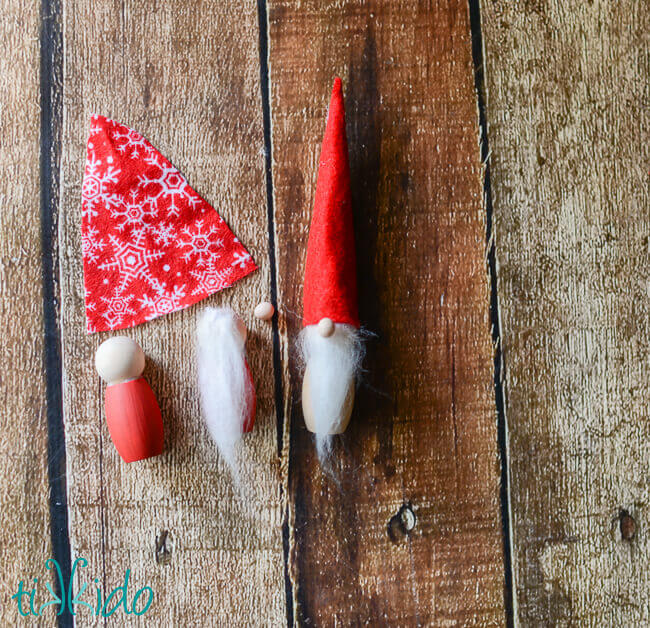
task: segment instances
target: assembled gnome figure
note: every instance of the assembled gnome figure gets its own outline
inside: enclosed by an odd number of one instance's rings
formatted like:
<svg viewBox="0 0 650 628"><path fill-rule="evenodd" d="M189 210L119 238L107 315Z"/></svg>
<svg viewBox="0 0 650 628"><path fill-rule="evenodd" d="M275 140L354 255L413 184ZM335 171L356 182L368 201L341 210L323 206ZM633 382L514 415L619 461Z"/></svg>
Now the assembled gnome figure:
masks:
<svg viewBox="0 0 650 628"><path fill-rule="evenodd" d="M331 447L331 435L342 433L348 425L353 405L356 380L363 356L357 300L356 263L351 200L349 162L341 81L338 77L334 83L320 159L314 206L308 242L303 293L303 328L300 341L305 367L302 392L303 414L307 428L315 433L318 453L322 460Z"/></svg>
<svg viewBox="0 0 650 628"><path fill-rule="evenodd" d="M197 329L197 365L201 404L206 425L221 454L229 465L235 476L237 476L236 459L236 448L243 434L252 431L254 422L256 407L256 398L254 382L246 359L245 344L247 333L246 326L240 317L230 308L206 308L199 319Z"/></svg>
<svg viewBox="0 0 650 628"><path fill-rule="evenodd" d="M110 338L100 345L95 355L95 364L97 372L108 384L105 395L105 410L107 423L112 441L123 460L128 463L160 455L163 449L163 425L159 405L151 388L145 379L141 376L145 365L144 353L137 343L127 337L118 336Z"/></svg>

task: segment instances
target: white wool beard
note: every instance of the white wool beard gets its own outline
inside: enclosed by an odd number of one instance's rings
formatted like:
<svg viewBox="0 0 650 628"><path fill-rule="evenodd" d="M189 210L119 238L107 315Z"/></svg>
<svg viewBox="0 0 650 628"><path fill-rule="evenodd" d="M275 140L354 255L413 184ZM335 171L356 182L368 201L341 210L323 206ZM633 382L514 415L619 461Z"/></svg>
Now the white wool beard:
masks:
<svg viewBox="0 0 650 628"><path fill-rule="evenodd" d="M300 332L299 341L305 368L309 368L310 396L314 417L317 452L322 463L331 451L332 437L330 433L336 426L345 404L350 380L357 378L364 355L364 349L359 330L348 324L336 324L334 335L325 338L320 334L316 325L307 326Z"/></svg>
<svg viewBox="0 0 650 628"><path fill-rule="evenodd" d="M254 398L254 391L251 387L245 358L244 343L236 324L237 316L230 308L206 308L200 317L197 327L197 354L198 380L203 414L208 429L220 452L237 477L236 458L236 448L242 436L244 425L251 411Z"/></svg>

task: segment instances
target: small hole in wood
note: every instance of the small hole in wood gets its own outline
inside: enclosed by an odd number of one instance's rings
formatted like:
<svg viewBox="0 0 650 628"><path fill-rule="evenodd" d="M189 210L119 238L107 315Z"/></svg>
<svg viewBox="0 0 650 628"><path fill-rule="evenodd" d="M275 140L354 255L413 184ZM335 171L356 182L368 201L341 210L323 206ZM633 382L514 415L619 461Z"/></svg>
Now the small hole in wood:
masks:
<svg viewBox="0 0 650 628"><path fill-rule="evenodd" d="M167 530L163 530L156 538L155 551L155 555L156 563L160 565L168 565L171 561L172 552L170 547L168 547L169 538L169 534Z"/></svg>
<svg viewBox="0 0 650 628"><path fill-rule="evenodd" d="M636 523L634 519L627 510L621 510L619 516L619 522L621 534L622 538L627 541L631 541L634 537L636 532Z"/></svg>

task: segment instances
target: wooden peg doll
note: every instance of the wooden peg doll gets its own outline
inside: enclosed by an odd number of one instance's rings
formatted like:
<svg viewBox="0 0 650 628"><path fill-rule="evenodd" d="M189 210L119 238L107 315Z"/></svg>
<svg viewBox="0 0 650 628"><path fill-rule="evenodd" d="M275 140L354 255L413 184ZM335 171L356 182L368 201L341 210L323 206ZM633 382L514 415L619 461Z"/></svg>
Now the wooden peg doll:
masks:
<svg viewBox="0 0 650 628"><path fill-rule="evenodd" d="M105 406L106 418L111 438L118 452L124 461L128 463L160 455L163 449L163 425L159 405L151 388L142 375L145 364L144 353L136 342L125 336L117 336L108 339L98 347L95 358L95 366L98 373L107 383L105 395Z"/></svg>

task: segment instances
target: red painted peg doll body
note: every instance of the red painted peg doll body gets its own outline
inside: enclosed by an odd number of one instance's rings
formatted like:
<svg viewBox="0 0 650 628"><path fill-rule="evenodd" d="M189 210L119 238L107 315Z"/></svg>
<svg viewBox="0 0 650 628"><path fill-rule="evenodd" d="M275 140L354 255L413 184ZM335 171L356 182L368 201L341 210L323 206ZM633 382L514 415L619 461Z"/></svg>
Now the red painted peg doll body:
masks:
<svg viewBox="0 0 650 628"><path fill-rule="evenodd" d="M111 438L118 452L124 461L128 463L160 455L163 449L163 426L160 410L152 389L141 375L144 368L144 355L141 348L132 340L126 337L113 337L106 341L98 348L95 359L95 365L99 374L108 384L105 395L105 404L106 418Z"/></svg>

